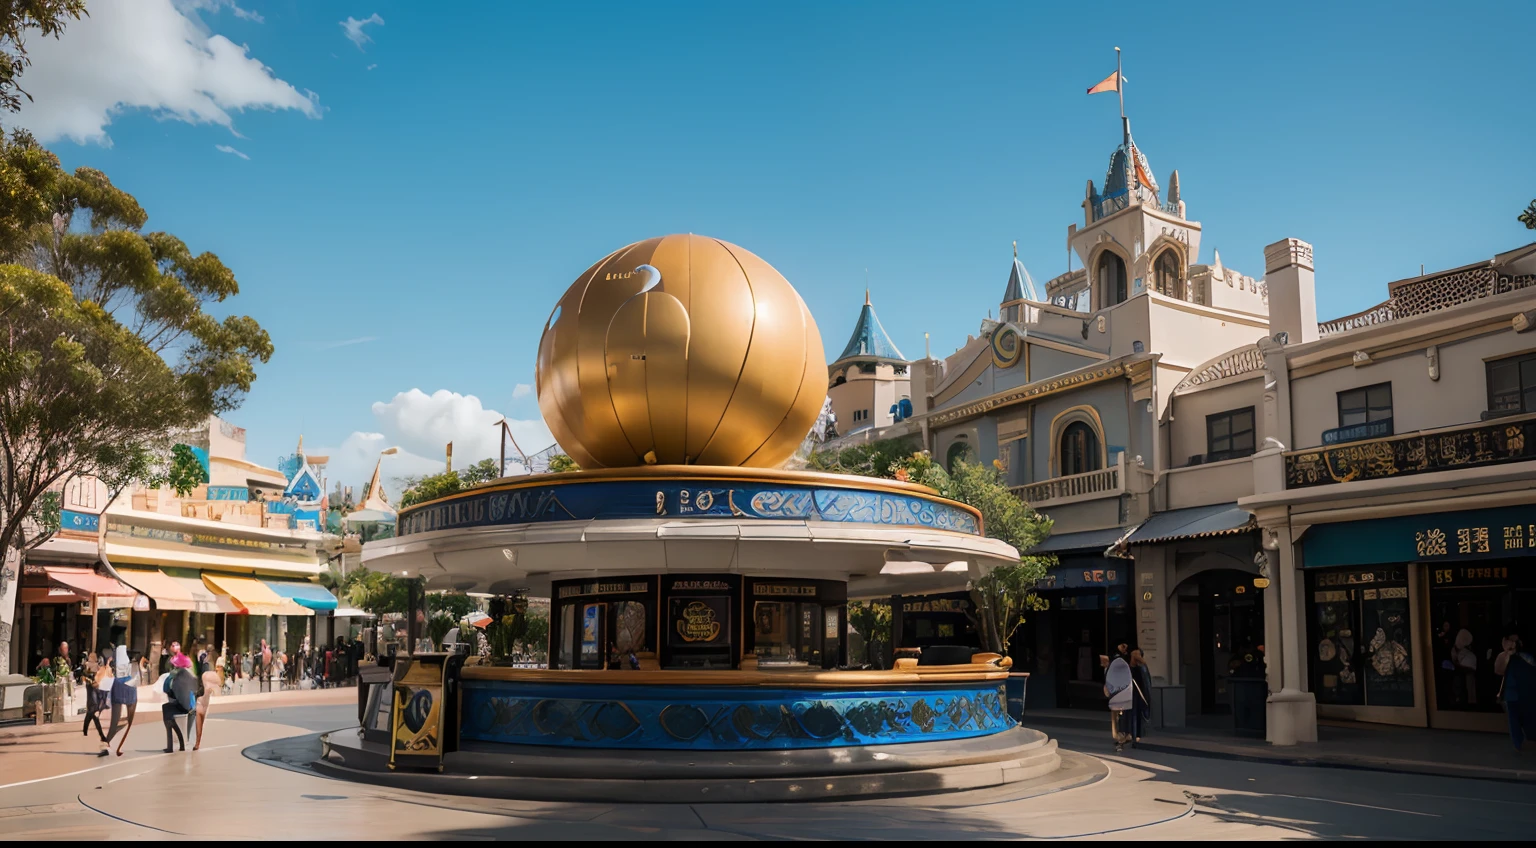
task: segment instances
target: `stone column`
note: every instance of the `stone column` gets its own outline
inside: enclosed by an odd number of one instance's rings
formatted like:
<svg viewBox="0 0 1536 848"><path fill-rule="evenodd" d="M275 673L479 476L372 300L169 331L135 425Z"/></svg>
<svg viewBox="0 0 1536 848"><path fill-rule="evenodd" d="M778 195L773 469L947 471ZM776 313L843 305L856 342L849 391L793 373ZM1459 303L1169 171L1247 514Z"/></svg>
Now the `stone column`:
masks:
<svg viewBox="0 0 1536 848"><path fill-rule="evenodd" d="M1275 522L1275 516L1264 516L1261 521L1270 585L1265 589L1266 643L1267 676L1270 692L1267 711L1267 739L1272 745L1285 746L1317 741L1316 704L1313 694L1305 690L1306 620L1302 594L1303 579L1289 522Z"/></svg>

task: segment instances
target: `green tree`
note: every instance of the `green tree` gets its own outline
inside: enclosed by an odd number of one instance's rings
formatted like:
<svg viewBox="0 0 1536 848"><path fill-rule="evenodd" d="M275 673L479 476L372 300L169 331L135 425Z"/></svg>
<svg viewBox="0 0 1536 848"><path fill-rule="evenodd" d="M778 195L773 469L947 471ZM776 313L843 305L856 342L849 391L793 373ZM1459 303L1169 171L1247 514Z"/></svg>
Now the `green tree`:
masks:
<svg viewBox="0 0 1536 848"><path fill-rule="evenodd" d="M581 470L579 465L570 457L563 453L551 455L549 460L548 471L552 473L557 473L575 471Z"/></svg>
<svg viewBox="0 0 1536 848"><path fill-rule="evenodd" d="M892 609L888 603L853 601L848 604L847 613L848 625L864 639L866 662L873 663L874 643L889 643L891 637Z"/></svg>
<svg viewBox="0 0 1536 848"><path fill-rule="evenodd" d="M477 608L477 600L465 594L444 592L429 594L427 598L428 611L435 613L444 613L448 615L456 622L464 618Z"/></svg>
<svg viewBox="0 0 1536 848"><path fill-rule="evenodd" d="M441 474L416 477L406 477L400 481L402 490L397 508L403 509L412 505L432 500L459 492L465 487L457 471L447 471Z"/></svg>
<svg viewBox="0 0 1536 848"><path fill-rule="evenodd" d="M465 468L457 473L462 487L466 488L495 480L502 476L496 460L486 458Z"/></svg>
<svg viewBox="0 0 1536 848"><path fill-rule="evenodd" d="M177 444L172 447L170 468L165 483L180 497L186 497L199 485L209 482L208 472L188 445Z"/></svg>
<svg viewBox="0 0 1536 848"><path fill-rule="evenodd" d="M1525 225L1526 229L1536 230L1536 200L1533 200L1523 212L1518 216L1518 220Z"/></svg>
<svg viewBox="0 0 1536 848"><path fill-rule="evenodd" d="M407 581L380 572L358 569L354 578L349 574L350 584L346 589L346 600L349 605L373 614L382 616L387 613L407 613L409 608L409 585Z"/></svg>
<svg viewBox="0 0 1536 848"><path fill-rule="evenodd" d="M1009 490L997 464L985 465L957 459L951 474L935 463L927 452L915 451L899 440L881 440L810 458L812 467L835 473L854 473L916 483L928 486L944 497L972 506L981 513L984 533L1024 551L1040 543L1050 535L1051 523ZM1011 637L1025 621L1025 612L1044 609L1044 601L1035 594L1035 587L1055 560L1051 556L1025 556L1018 563L999 566L971 583L972 619L987 650L1006 655Z"/></svg>
<svg viewBox="0 0 1536 848"><path fill-rule="evenodd" d="M235 315L217 321L206 309L239 293L234 274L212 253L194 254L178 239L166 233L141 231L148 217L135 199L92 168L63 171L57 158L20 130L0 140L0 430L0 550L24 546L26 522L43 494L72 475L92 475L105 480L131 480L161 462L150 451L170 453L165 434L203 424L209 415L234 408L252 386L256 364L271 358L271 339L252 318ZM0 671L10 650L0 643ZM0 611L0 625L12 617L10 609ZM0 627L0 642L8 642L8 628Z"/></svg>
<svg viewBox="0 0 1536 848"><path fill-rule="evenodd" d="M13 112L20 108L22 97L33 100L19 85L18 78L30 62L26 50L26 38L34 31L40 36L57 38L70 20L77 20L86 13L85 0L0 0L0 108Z"/></svg>

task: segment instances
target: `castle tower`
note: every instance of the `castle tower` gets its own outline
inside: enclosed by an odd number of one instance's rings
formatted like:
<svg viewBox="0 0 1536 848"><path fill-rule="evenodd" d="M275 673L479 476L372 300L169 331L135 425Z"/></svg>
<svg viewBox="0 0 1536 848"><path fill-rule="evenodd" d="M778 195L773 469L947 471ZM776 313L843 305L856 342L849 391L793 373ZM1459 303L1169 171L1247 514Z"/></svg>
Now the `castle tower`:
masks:
<svg viewBox="0 0 1536 848"><path fill-rule="evenodd" d="M1090 179L1083 202L1084 220L1081 227L1069 228L1069 245L1086 268L1091 312L1110 307L1149 290L1181 300L1193 298L1194 293L1187 284L1190 266L1197 261L1201 224L1188 220L1176 170L1170 179L1165 202L1145 154L1132 137L1128 118L1122 118L1123 141L1113 150L1102 187L1097 190Z"/></svg>
<svg viewBox="0 0 1536 848"><path fill-rule="evenodd" d="M1000 320L1004 322L1017 322L1021 320L1024 300L1039 302L1040 298L1030 274L1018 257L1017 242L1013 242L1013 260L999 312Z"/></svg>
<svg viewBox="0 0 1536 848"><path fill-rule="evenodd" d="M838 433L844 434L869 427L884 427L910 415L910 379L907 362L878 321L866 290L866 299L847 344L840 355L829 367L829 393Z"/></svg>

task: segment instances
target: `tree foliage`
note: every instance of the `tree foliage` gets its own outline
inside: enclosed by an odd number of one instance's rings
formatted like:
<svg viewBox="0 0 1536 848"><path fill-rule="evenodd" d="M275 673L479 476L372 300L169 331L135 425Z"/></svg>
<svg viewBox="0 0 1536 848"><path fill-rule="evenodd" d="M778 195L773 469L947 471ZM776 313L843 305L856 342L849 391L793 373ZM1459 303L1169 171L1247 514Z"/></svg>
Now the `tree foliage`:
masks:
<svg viewBox="0 0 1536 848"><path fill-rule="evenodd" d="M170 469L164 481L179 497L186 497L199 485L209 482L208 473L191 448L184 444L177 444L172 447Z"/></svg>
<svg viewBox="0 0 1536 848"><path fill-rule="evenodd" d="M0 0L0 108L13 112L21 107L21 98L32 99L19 85L18 78L30 63L26 49L27 37L34 32L43 37L58 37L68 22L87 14L84 0Z"/></svg>
<svg viewBox="0 0 1536 848"><path fill-rule="evenodd" d="M924 451L916 451L900 440L879 440L810 457L810 467L824 471L886 478L928 486L942 496L972 506L981 513L984 533L1024 551L1048 538L1052 524L1009 490L998 466L959 461L954 463L953 473L947 472ZM1017 564L998 566L970 584L974 612L970 614L986 649L1006 655L1010 639L1025 620L1025 612L1044 609L1044 601L1035 594L1035 587L1055 558L1048 556L1023 556ZM850 604L850 625L854 613Z"/></svg>
<svg viewBox="0 0 1536 848"><path fill-rule="evenodd" d="M471 465L460 471L447 471L441 474L404 478L400 481L402 489L399 504L400 509L416 504L451 495L478 484L491 481L500 477L496 461L488 458Z"/></svg>
<svg viewBox="0 0 1536 848"><path fill-rule="evenodd" d="M1523 212L1517 218L1527 229L1536 230L1536 200L1533 200Z"/></svg>
<svg viewBox="0 0 1536 848"><path fill-rule="evenodd" d="M577 471L581 470L579 465L569 456L563 453L551 455L548 466L548 472L555 473Z"/></svg>
<svg viewBox="0 0 1536 848"><path fill-rule="evenodd" d="M21 524L43 493L71 475L93 475L109 482L146 478L171 450L165 434L204 423L208 415L233 408L253 384L256 364L271 357L271 340L253 319L239 315L217 320L204 309L239 292L233 273L212 253L193 254L180 239L162 232L142 232L148 216L135 199L92 168L63 171L57 158L21 130L0 141L0 549L17 544Z"/></svg>

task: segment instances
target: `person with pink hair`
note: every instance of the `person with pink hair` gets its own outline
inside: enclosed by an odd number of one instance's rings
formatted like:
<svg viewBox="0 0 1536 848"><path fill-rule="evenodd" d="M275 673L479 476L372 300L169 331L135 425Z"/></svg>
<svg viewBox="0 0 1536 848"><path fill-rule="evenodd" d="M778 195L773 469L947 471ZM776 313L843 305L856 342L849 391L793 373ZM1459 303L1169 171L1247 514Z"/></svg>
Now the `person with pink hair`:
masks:
<svg viewBox="0 0 1536 848"><path fill-rule="evenodd" d="M196 700L195 691L197 683L191 671L192 661L188 656L178 651L171 658L171 669L166 679L164 692L169 696L168 702L162 706L162 715L167 735L167 743L164 753L172 753L173 734L181 750L185 752L185 739L176 720L178 716L191 714L196 709Z"/></svg>

